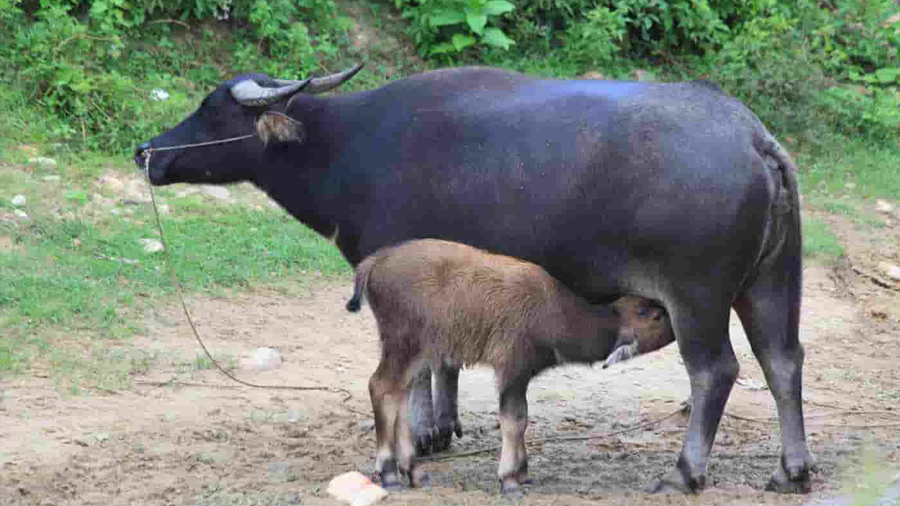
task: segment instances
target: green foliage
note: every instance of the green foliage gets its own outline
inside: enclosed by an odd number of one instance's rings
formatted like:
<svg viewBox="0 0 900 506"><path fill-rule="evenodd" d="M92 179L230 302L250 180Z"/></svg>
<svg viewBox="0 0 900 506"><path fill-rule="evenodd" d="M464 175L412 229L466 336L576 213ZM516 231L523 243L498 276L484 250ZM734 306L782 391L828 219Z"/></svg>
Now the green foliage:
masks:
<svg viewBox="0 0 900 506"><path fill-rule="evenodd" d="M461 52L473 46L497 47L507 49L514 43L498 25L501 17L515 9L515 4L505 0L394 0L395 6L402 10L403 17L409 19L412 24L410 31L423 55L444 55Z"/></svg>
<svg viewBox="0 0 900 506"><path fill-rule="evenodd" d="M69 144L109 152L128 153L136 140L159 131L175 117L184 116L198 97L187 99L181 91L192 92L187 77L207 87L220 81L223 73L203 59L216 60L216 45L216 27L227 25L238 37L228 36L233 67L247 71L264 72L283 78L297 78L320 69L323 61L335 58L350 21L338 15L334 0L178 0L170 2L159 0L46 0L23 3L17 0L0 0L0 17L10 29L0 33L0 58L9 63L0 72L0 82L20 87L57 119L54 137ZM168 100L153 102L153 88L162 88L173 97ZM191 51L194 41L204 42L198 54Z"/></svg>
<svg viewBox="0 0 900 506"><path fill-rule="evenodd" d="M618 9L612 11L607 7L596 7L585 14L584 20L569 27L564 38L564 56L582 68L590 68L605 67L617 58L621 51L629 21Z"/></svg>

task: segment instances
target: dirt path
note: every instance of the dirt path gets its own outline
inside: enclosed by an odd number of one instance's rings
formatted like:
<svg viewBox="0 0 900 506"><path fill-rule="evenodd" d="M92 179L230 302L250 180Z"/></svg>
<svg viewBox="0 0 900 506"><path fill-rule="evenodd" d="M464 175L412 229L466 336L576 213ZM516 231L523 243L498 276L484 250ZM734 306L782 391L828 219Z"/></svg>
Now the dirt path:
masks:
<svg viewBox="0 0 900 506"><path fill-rule="evenodd" d="M289 297L269 290L191 302L202 333L214 354L235 365L261 345L278 349L285 362L274 371L235 370L245 380L269 384L343 386L354 396L344 403L337 393L250 389L233 384L213 370L187 370L181 364L195 359L198 349L176 304L147 315L148 334L134 342L135 359L152 356L152 366L134 390L68 398L53 388L51 379L25 376L3 379L0 407L0 505L123 504L160 505L337 504L323 492L329 478L349 470L372 471L373 440L366 381L377 364L378 349L372 314L349 314L342 309L350 291L349 278L311 286L304 295ZM731 331L743 372L729 402L709 470L710 488L697 498L651 496L642 492L675 463L687 420L682 414L648 429L586 441L546 443L529 447L533 479L526 503L658 504L662 502L701 504L799 504L833 497L859 479L864 464L868 477L893 476L900 468L900 331L900 296L887 290L874 298L890 302L887 314L873 312L868 301L846 296L847 288L833 270L813 265L806 269L802 336L807 350L805 395L811 446L820 463L812 497L781 496L760 491L776 463L779 443L772 399L735 317ZM674 345L657 353L607 370L578 367L559 368L536 379L530 389L530 438L607 433L672 413L689 394L687 378ZM391 494L387 504L507 504L497 493L495 453L424 464L436 484L430 489ZM456 452L497 445L496 396L489 371L478 369L462 373L460 399L466 436L453 444ZM181 383L164 386L143 383L175 378Z"/></svg>

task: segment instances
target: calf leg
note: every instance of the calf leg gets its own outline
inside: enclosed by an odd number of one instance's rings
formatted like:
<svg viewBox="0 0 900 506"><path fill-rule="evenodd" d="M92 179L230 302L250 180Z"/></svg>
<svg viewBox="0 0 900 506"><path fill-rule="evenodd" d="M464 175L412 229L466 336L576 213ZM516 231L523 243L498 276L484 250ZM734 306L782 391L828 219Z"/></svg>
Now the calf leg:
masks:
<svg viewBox="0 0 900 506"><path fill-rule="evenodd" d="M796 268L796 275L774 276L770 274L761 275L735 302L735 308L745 329L752 349L763 370L777 407L781 431L782 451L780 463L767 485L767 489L784 493L808 493L810 489L810 473L815 467L815 460L808 446L805 433L802 402L802 367L804 355L803 348L799 341L800 281L800 270Z"/></svg>
<svg viewBox="0 0 900 506"><path fill-rule="evenodd" d="M380 477L381 484L386 488L395 488L400 486L400 482L395 452L396 442L395 428L398 411L402 402L401 392L395 375L390 369L389 361L383 353L381 362L369 382L369 390L375 419L376 441L376 456L375 471Z"/></svg>
<svg viewBox="0 0 900 506"><path fill-rule="evenodd" d="M528 421L528 413L526 393L529 378L521 378L509 383L499 385L500 395L500 407L499 414L502 437L502 447L498 473L502 494L521 491L521 485L528 482L527 475L528 471L527 456L524 437Z"/></svg>
<svg viewBox="0 0 900 506"><path fill-rule="evenodd" d="M725 405L738 374L739 366L728 338L728 324L730 309L727 302L731 298L707 295L692 303L677 301L669 306L671 319L677 338L680 351L690 379L692 399L692 406L688 429L676 469L662 480L653 490L658 492L675 491L696 492L704 487L708 460ZM717 307L709 307L711 302Z"/></svg>
<svg viewBox="0 0 900 506"><path fill-rule="evenodd" d="M458 438L462 438L462 427L458 417L457 404L459 369L454 367L446 365L434 371L432 378L434 391L434 411L436 423L435 438L433 442L433 452L449 450L454 433Z"/></svg>

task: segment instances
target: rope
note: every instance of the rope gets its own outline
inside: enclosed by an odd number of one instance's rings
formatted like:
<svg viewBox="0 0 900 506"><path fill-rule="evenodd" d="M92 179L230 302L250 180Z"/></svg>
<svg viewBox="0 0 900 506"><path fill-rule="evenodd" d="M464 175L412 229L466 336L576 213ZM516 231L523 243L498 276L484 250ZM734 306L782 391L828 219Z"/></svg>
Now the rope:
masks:
<svg viewBox="0 0 900 506"><path fill-rule="evenodd" d="M687 412L687 409L679 408L679 409L657 419L616 431L599 434L580 436L564 436L544 438L532 439L525 442L526 445L535 445L556 442L581 441L606 438L640 430L658 424L679 414ZM503 449L500 445L480 449L444 455L434 455L422 457L417 459L419 461L442 461L497 451Z"/></svg>
<svg viewBox="0 0 900 506"><path fill-rule="evenodd" d="M185 316L196 340L199 344L207 357L216 368L220 372L230 379L238 383L249 387L267 389L306 391L323 391L333 393L340 393L346 396L341 400L349 411L359 414L364 414L347 406L346 402L354 397L348 390L337 387L323 387L276 385L261 385L239 379L224 368L216 361L202 340L186 304L182 288L176 276L164 234L164 230L160 217L152 185L149 179L149 165L152 152L157 151L194 147L225 143L252 137L253 134L216 141L159 148L151 148L143 152L145 174L150 190L151 201L160 238L163 248L165 260L172 283L175 287Z"/></svg>

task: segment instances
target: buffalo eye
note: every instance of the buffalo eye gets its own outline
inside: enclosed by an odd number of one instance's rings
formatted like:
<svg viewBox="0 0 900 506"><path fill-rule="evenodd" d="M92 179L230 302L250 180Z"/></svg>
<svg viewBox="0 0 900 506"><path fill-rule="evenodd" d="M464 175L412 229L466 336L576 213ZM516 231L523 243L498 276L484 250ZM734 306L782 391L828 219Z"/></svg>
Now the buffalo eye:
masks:
<svg viewBox="0 0 900 506"><path fill-rule="evenodd" d="M649 307L645 306L643 306L639 308L637 312L638 316L642 317L646 317L649 316L650 311Z"/></svg>

